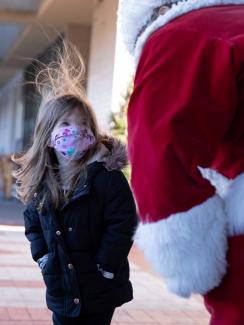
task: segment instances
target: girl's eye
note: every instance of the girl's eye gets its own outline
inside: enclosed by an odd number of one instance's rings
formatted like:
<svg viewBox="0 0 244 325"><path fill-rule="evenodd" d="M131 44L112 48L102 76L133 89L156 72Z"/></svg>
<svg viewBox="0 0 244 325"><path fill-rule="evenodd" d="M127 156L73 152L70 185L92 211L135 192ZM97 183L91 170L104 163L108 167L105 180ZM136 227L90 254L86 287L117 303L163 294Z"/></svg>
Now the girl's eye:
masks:
<svg viewBox="0 0 244 325"><path fill-rule="evenodd" d="M61 125L64 126L68 126L70 124L67 122L62 122Z"/></svg>

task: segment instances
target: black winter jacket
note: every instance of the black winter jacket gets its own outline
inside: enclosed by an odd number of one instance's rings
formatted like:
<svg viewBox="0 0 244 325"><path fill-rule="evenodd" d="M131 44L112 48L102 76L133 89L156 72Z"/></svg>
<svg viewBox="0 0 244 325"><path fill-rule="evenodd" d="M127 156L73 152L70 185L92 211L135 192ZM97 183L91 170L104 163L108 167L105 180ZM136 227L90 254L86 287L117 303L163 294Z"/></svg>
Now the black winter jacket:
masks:
<svg viewBox="0 0 244 325"><path fill-rule="evenodd" d="M57 210L49 203L40 208L41 194L36 196L24 212L26 235L31 244L31 250L33 258L36 262L42 255L48 254L48 260L42 271L43 278L47 288L46 297L48 308L52 311L68 317L75 317L82 313L90 313L107 311L133 299L132 286L129 280L129 266L127 257L132 245L132 239L137 223L137 217L134 199L126 179L121 171L115 168L123 167L121 161L120 148L116 148L107 159L106 163L100 162L94 162L87 166L87 179L85 185L77 187L72 197L61 209ZM105 270L115 274L114 279L107 279L98 271L97 263ZM113 170L108 170L111 161Z"/></svg>

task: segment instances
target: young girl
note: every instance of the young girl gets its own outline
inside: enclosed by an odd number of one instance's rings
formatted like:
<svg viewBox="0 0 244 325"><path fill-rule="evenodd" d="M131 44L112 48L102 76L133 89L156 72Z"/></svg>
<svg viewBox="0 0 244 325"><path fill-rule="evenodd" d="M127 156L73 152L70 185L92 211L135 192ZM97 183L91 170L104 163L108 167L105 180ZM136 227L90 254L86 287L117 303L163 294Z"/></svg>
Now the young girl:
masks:
<svg viewBox="0 0 244 325"><path fill-rule="evenodd" d="M27 153L13 159L20 167L15 173L18 186L18 197L28 206L24 212L26 235L31 244L31 252L34 260L38 262L47 288L46 297L48 308L53 311L53 324L110 325L115 308L133 299L132 286L129 280L129 266L127 257L132 245L132 238L137 222L136 209L130 188L121 170L127 163L125 148L118 140L102 135L99 131L94 113L85 96L82 84L84 72L82 60L74 47L70 52L66 44L63 53L55 64L50 64L37 75L37 84L42 92L43 99L38 115L34 133L33 142Z"/></svg>

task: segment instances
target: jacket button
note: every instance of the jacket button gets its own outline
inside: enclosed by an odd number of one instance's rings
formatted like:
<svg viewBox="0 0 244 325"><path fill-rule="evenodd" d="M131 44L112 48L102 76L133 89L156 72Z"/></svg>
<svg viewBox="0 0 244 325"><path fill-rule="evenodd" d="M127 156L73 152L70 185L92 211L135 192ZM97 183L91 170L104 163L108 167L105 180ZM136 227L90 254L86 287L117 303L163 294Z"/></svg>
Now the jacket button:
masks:
<svg viewBox="0 0 244 325"><path fill-rule="evenodd" d="M74 301L75 304L79 304L80 301L79 298L75 298Z"/></svg>
<svg viewBox="0 0 244 325"><path fill-rule="evenodd" d="M73 264L68 264L68 267L71 271L74 267Z"/></svg>
<svg viewBox="0 0 244 325"><path fill-rule="evenodd" d="M56 233L57 236L60 236L61 235L61 231L57 230Z"/></svg>
<svg viewBox="0 0 244 325"><path fill-rule="evenodd" d="M73 230L72 227L69 227L68 230L70 232Z"/></svg>
<svg viewBox="0 0 244 325"><path fill-rule="evenodd" d="M34 193L34 198L38 197L37 196L37 192Z"/></svg>

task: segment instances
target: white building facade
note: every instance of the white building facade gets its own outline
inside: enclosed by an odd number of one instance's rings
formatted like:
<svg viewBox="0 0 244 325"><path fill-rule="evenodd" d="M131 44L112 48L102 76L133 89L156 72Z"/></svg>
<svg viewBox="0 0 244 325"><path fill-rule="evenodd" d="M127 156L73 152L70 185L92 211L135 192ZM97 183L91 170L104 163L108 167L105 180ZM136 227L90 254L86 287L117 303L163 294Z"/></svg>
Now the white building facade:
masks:
<svg viewBox="0 0 244 325"><path fill-rule="evenodd" d="M0 2L0 36L8 37L7 27L11 25L17 26L12 41L8 38L4 51L0 52L1 63L0 68L0 154L9 154L23 149L27 142L26 137L32 138L31 132L36 114L36 109L27 98L24 90L25 71L31 60L24 60L24 58L37 58L45 53L45 49L53 43L59 33L71 40L79 48L87 66L87 89L88 97L96 112L101 127L105 130L109 130L111 112L118 109L120 93L126 85L126 79L130 73L130 65L127 57L118 50L121 46L117 36L117 13L119 0L96 0L92 1L84 0L24 0L20 2L13 0L8 0ZM114 65L117 61L119 69ZM124 67L122 61L127 61Z"/></svg>

